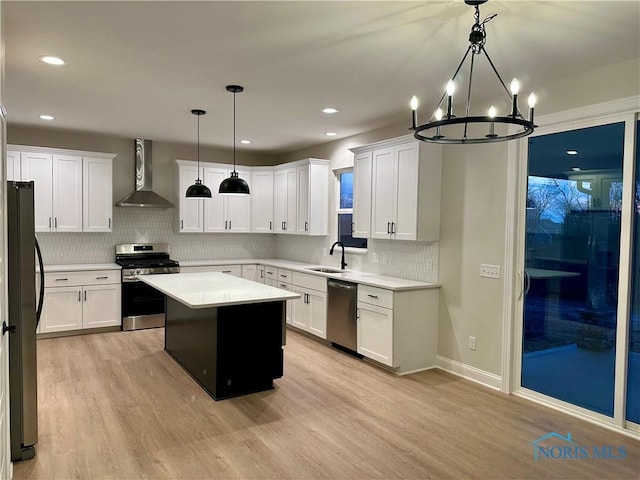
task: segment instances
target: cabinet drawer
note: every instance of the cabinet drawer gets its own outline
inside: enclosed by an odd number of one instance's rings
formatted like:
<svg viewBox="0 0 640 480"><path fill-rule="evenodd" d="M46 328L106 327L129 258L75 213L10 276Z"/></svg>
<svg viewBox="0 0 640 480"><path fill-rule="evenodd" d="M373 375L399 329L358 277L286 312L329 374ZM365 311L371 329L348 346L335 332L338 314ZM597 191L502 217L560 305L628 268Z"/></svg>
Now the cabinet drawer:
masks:
<svg viewBox="0 0 640 480"><path fill-rule="evenodd" d="M95 271L65 272L45 272L45 287L56 287L105 284L121 283L121 270L97 270Z"/></svg>
<svg viewBox="0 0 640 480"><path fill-rule="evenodd" d="M386 308L393 309L393 291L360 284L358 287L358 301Z"/></svg>
<svg viewBox="0 0 640 480"><path fill-rule="evenodd" d="M277 274L278 269L274 267L269 266L265 266L264 274L264 278L267 279L271 280L276 281L278 277Z"/></svg>
<svg viewBox="0 0 640 480"><path fill-rule="evenodd" d="M292 283L296 286L314 290L321 292L327 292L327 281L326 277L319 275L308 274L297 272L292 272Z"/></svg>
<svg viewBox="0 0 640 480"><path fill-rule="evenodd" d="M278 268L277 271L277 277L278 283L286 283L291 284L292 280L292 271Z"/></svg>

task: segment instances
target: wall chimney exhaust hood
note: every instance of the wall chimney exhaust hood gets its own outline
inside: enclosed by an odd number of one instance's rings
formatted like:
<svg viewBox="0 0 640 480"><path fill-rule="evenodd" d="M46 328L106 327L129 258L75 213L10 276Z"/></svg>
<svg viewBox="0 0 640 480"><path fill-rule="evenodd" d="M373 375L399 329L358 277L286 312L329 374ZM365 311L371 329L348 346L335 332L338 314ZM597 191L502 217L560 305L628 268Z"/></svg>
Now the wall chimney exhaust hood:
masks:
<svg viewBox="0 0 640 480"><path fill-rule="evenodd" d="M173 208L175 205L156 193L152 191L152 142L149 140L139 139L135 139L135 191L131 193L115 204L119 207L135 207L158 208Z"/></svg>

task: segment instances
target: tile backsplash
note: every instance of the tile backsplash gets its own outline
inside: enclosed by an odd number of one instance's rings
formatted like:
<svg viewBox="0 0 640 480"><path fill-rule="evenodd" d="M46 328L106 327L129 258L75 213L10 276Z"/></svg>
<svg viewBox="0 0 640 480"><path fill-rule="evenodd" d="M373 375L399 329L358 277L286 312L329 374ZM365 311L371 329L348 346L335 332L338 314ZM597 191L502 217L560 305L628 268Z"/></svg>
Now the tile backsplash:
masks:
<svg viewBox="0 0 640 480"><path fill-rule="evenodd" d="M438 282L439 242L419 242L369 239L367 253L345 253L345 259L347 263L347 269L428 282ZM278 235L276 242L276 258L340 267L341 249L335 250L333 257L328 254L333 241L330 237L308 237L293 235ZM376 258L378 263L373 263Z"/></svg>
<svg viewBox="0 0 640 480"><path fill-rule="evenodd" d="M71 264L110 263L114 261L116 244L127 243L166 242L170 244L172 258L179 260L243 259L250 258L275 258L340 267L340 249L329 257L328 252L333 241L329 236L311 237L292 235L250 234L192 234L177 233L175 228L177 211L172 209L114 208L114 228L112 233L38 233L45 264ZM367 253L346 253L347 269L422 281L438 282L439 242L418 242L369 239Z"/></svg>
<svg viewBox="0 0 640 480"><path fill-rule="evenodd" d="M141 243L164 242L169 243L171 250L171 257L180 260L202 260L235 258L239 259L252 258L273 258L275 254L275 235L265 234L217 234L177 233L176 209L113 208L114 226L112 233L38 233L37 237L40 243L45 264L113 263L115 258L115 245L123 243Z"/></svg>

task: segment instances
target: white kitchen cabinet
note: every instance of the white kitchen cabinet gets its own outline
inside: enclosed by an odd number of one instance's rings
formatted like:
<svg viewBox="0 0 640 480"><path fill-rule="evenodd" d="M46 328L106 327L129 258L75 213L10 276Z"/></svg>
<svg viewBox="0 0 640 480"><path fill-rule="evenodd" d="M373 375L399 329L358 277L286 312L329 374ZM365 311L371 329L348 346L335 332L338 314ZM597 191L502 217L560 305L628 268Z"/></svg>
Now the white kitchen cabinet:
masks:
<svg viewBox="0 0 640 480"><path fill-rule="evenodd" d="M295 327L310 333L326 340L327 311L327 286L325 277L297 272L293 272L292 281L292 288L294 292L300 294L300 298L292 301L292 313L291 324Z"/></svg>
<svg viewBox="0 0 640 480"><path fill-rule="evenodd" d="M7 166L7 173L12 175L14 180L34 181L35 227L36 232L88 232L111 231L112 213L112 161L115 155L99 153L38 147L11 145L11 166Z"/></svg>
<svg viewBox="0 0 640 480"><path fill-rule="evenodd" d="M265 270L267 267L263 265L257 265L257 268L256 277L255 281L259 283L265 283Z"/></svg>
<svg viewBox="0 0 640 480"><path fill-rule="evenodd" d="M363 192L365 198L356 200L354 211L354 217L366 215L367 170L367 160L360 156L371 152L371 205L370 238L404 240L437 241L439 236L442 147L438 145L418 141L409 136L352 149L358 159L364 162L360 173L354 169L356 190ZM356 226L360 236L366 233L366 220L362 229ZM365 177L359 177L361 172Z"/></svg>
<svg viewBox="0 0 640 480"><path fill-rule="evenodd" d="M297 170L294 166L274 171L274 233L296 233L297 229Z"/></svg>
<svg viewBox="0 0 640 480"><path fill-rule="evenodd" d="M179 218L179 222L178 231L184 233L188 233L203 232L204 219L203 212L204 210L203 199L197 198L185 198L186 189L195 182L196 178L202 179L202 167L198 176L198 168L195 166L181 164L179 161L178 166L178 176Z"/></svg>
<svg viewBox="0 0 640 480"><path fill-rule="evenodd" d="M274 173L272 167L257 167L252 170L250 187L251 207L252 231L256 233L273 233L274 217Z"/></svg>
<svg viewBox="0 0 640 480"><path fill-rule="evenodd" d="M257 265L250 265L244 264L246 265L242 265L242 278L247 279L252 281L256 281L257 277Z"/></svg>
<svg viewBox="0 0 640 480"><path fill-rule="evenodd" d="M208 265L196 266L180 267L180 273L189 273L212 272L223 273L231 275L238 277L242 277L242 266L235 264L231 265Z"/></svg>
<svg viewBox="0 0 640 480"><path fill-rule="evenodd" d="M357 352L388 367L392 367L397 373L404 374L435 367L437 354L437 326L438 288L402 291L395 291L359 284L357 298Z"/></svg>
<svg viewBox="0 0 640 480"><path fill-rule="evenodd" d="M20 152L10 151L6 151L6 181L21 181L20 164Z"/></svg>
<svg viewBox="0 0 640 480"><path fill-rule="evenodd" d="M217 192L221 182L229 177L233 169L221 166L205 166L203 170L203 182L212 190L212 197L204 200L204 231L209 233L224 232L249 232L251 228L251 199L249 195L221 195ZM238 177L250 183L250 171L237 169Z"/></svg>
<svg viewBox="0 0 640 480"><path fill-rule="evenodd" d="M45 273L45 288L43 308L39 327L42 334L104 327L115 327L121 325L121 283L119 270L97 270L91 271Z"/></svg>
<svg viewBox="0 0 640 480"><path fill-rule="evenodd" d="M325 160L309 159L307 164L298 166L296 170L297 178L297 225L296 230L298 234L309 235L328 235L328 194L329 162Z"/></svg>
<svg viewBox="0 0 640 480"><path fill-rule="evenodd" d="M373 167L372 162L373 152L369 151L354 155L354 178L353 201L353 213L352 217L354 223L352 236L355 238L369 238L371 235L371 213L372 191L372 171Z"/></svg>
<svg viewBox="0 0 640 480"><path fill-rule="evenodd" d="M87 157L83 157L83 163L82 172L83 176L82 185L83 224L82 228L84 232L112 232L112 227L113 198L112 187L112 159Z"/></svg>

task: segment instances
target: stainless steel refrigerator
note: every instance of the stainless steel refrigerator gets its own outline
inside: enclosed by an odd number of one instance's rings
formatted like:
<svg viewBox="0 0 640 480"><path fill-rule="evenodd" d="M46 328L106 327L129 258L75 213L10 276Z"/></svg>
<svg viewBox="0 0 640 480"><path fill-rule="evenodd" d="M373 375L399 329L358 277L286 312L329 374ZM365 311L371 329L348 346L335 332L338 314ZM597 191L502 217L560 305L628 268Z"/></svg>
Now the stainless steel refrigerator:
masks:
<svg viewBox="0 0 640 480"><path fill-rule="evenodd" d="M8 181L7 186L7 220L8 274L7 278L8 290L8 325L3 325L3 334L9 332L9 383L11 454L12 461L25 460L34 457L38 434L37 427L37 381L36 330L42 307L44 288L44 271L40 251L34 232L34 182L20 182ZM35 260L37 255L40 267L41 287L36 308Z"/></svg>

